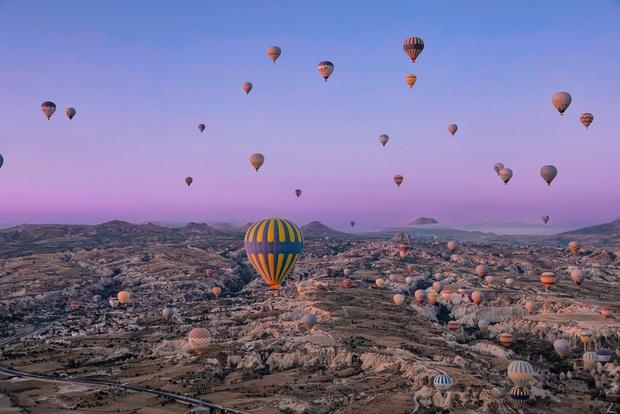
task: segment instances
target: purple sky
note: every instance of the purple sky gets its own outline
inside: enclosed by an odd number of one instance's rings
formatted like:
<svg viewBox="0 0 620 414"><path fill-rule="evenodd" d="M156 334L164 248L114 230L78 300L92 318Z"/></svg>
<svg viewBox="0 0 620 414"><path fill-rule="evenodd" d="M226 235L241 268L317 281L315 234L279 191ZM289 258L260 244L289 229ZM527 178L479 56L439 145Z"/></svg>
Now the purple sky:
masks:
<svg viewBox="0 0 620 414"><path fill-rule="evenodd" d="M429 1L405 7L397 1L370 6L360 2L262 2L250 7L247 2L152 2L147 9L142 2L0 2L0 43L2 92L0 96L0 152L6 160L0 171L0 224L56 222L93 223L118 218L137 222L250 221L277 214L303 224L314 219L343 230L355 219L362 230L402 225L421 215L454 225L476 222L540 222L541 215L550 214L553 226L566 227L610 221L620 216L620 142L614 127L619 117L620 75L620 6L618 2L450 2L448 6ZM401 46L405 36L420 35L427 45L416 64L410 63ZM551 105L551 95L560 89L572 93L573 102L562 118ZM511 183L505 187L492 170L494 162L503 162L515 172ZM560 173L549 189L538 174L541 165L556 164ZM334 61L335 73L324 83L315 68L321 59ZM249 166L249 154L261 151L267 160L258 174ZM38 109L45 100L53 100L59 109L49 122ZM284 51L274 66L264 50L275 43ZM578 121L581 112L592 112L596 118L588 131ZM403 78L409 71L418 75L418 83L409 91ZM70 123L61 111L71 105L79 112ZM255 83L249 97L240 88L245 80ZM406 179L398 191L391 178L401 173ZM455 138L450 136L446 128L451 122L460 125ZM385 149L377 141L383 132L391 137ZM195 126L203 121L208 127L201 135ZM188 189L183 180L188 174L195 181ZM299 200L292 194L297 187L305 191Z"/></svg>

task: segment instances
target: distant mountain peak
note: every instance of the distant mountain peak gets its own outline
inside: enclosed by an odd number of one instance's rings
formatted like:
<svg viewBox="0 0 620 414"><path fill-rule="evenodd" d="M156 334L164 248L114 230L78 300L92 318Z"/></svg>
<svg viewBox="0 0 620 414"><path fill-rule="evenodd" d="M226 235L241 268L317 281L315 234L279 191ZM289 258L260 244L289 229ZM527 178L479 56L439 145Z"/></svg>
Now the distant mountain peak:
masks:
<svg viewBox="0 0 620 414"><path fill-rule="evenodd" d="M407 224L410 225L423 225L434 224L438 224L439 222L433 218L425 217L419 217Z"/></svg>
<svg viewBox="0 0 620 414"><path fill-rule="evenodd" d="M351 237L352 235L347 233L341 232L331 228L318 221L313 221L301 227L302 232L305 238L321 238L326 236L331 237Z"/></svg>

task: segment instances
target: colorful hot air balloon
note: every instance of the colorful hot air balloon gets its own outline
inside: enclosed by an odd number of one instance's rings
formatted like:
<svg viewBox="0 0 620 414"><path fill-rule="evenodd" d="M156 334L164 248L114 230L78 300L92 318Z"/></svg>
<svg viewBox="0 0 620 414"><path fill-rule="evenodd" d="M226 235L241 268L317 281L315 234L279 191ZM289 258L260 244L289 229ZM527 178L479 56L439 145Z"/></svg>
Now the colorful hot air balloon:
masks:
<svg viewBox="0 0 620 414"><path fill-rule="evenodd" d="M413 36L415 37L410 37L405 39L403 43L403 48L405 52L414 64L416 60L424 48L424 42L421 38Z"/></svg>
<svg viewBox="0 0 620 414"><path fill-rule="evenodd" d="M397 189L401 185L404 179L405 178L401 175L395 175L393 178L394 181L397 186Z"/></svg>
<svg viewBox="0 0 620 414"><path fill-rule="evenodd" d="M581 113L580 119L581 123L588 129L588 128L593 121L594 117L593 116L591 113L583 113L582 115Z"/></svg>
<svg viewBox="0 0 620 414"><path fill-rule="evenodd" d="M351 227L354 227L356 223L355 221L351 221L350 224Z"/></svg>
<svg viewBox="0 0 620 414"><path fill-rule="evenodd" d="M504 170L504 164L502 163L495 163L494 166L494 171L495 171L498 176L499 174L499 173L503 168Z"/></svg>
<svg viewBox="0 0 620 414"><path fill-rule="evenodd" d="M550 185L552 181L553 181L557 174L557 169L555 166L551 165L546 165L541 168L540 173L541 176L545 182L549 185Z"/></svg>
<svg viewBox="0 0 620 414"><path fill-rule="evenodd" d="M282 280L290 273L301 256L303 247L303 234L297 225L291 221L278 218L270 218L261 220L253 224L246 232L244 241L245 251L252 265L271 289L276 290L280 287Z"/></svg>
<svg viewBox="0 0 620 414"><path fill-rule="evenodd" d="M499 340L502 344L505 347L509 347L512 345L513 341L513 335L507 332L504 332L499 335Z"/></svg>
<svg viewBox="0 0 620 414"><path fill-rule="evenodd" d="M405 299L404 295L400 294L396 294L395 296L394 294L393 300L396 305L399 306L403 303Z"/></svg>
<svg viewBox="0 0 620 414"><path fill-rule="evenodd" d="M418 304L420 305L424 304L426 293L424 290L420 289L419 289L415 291L414 296Z"/></svg>
<svg viewBox="0 0 620 414"><path fill-rule="evenodd" d="M528 301L527 301L524 306L526 310L529 314L531 314L535 313L538 308L538 304L536 302Z"/></svg>
<svg viewBox="0 0 620 414"><path fill-rule="evenodd" d="M344 279L343 277L342 284L343 288L348 289L352 287L352 282L350 278L349 277L345 277Z"/></svg>
<svg viewBox="0 0 620 414"><path fill-rule="evenodd" d="M212 288L212 292L215 297L217 298L221 295L222 291L222 289L220 287L216 286Z"/></svg>
<svg viewBox="0 0 620 414"><path fill-rule="evenodd" d="M450 389L454 382L452 378L449 375L445 374L442 374L435 376L433 382L435 388L440 391L441 395L443 395Z"/></svg>
<svg viewBox="0 0 620 414"><path fill-rule="evenodd" d="M250 156L250 162L257 172L261 167L263 164L265 159L263 155L259 153L255 153Z"/></svg>
<svg viewBox="0 0 620 414"><path fill-rule="evenodd" d="M458 126L455 124L450 124L448 127L448 131L454 136L458 129Z"/></svg>
<svg viewBox="0 0 620 414"><path fill-rule="evenodd" d="M577 255L580 250L581 246L578 242L574 241L570 241L568 244L568 249L572 254Z"/></svg>
<svg viewBox="0 0 620 414"><path fill-rule="evenodd" d="M598 361L602 364L604 365L610 361L613 355L611 351L607 349L600 349L596 351Z"/></svg>
<svg viewBox="0 0 620 414"><path fill-rule="evenodd" d="M435 305L438 297L438 294L433 290L432 290L428 293L427 297L430 304Z"/></svg>
<svg viewBox="0 0 620 414"><path fill-rule="evenodd" d="M406 244L401 244L399 247L399 254L401 258L407 257L406 256L407 251L408 253L409 248L410 247Z"/></svg>
<svg viewBox="0 0 620 414"><path fill-rule="evenodd" d="M584 273L581 269L575 268L571 271L570 276L571 278L576 285L579 286L581 285L584 279Z"/></svg>
<svg viewBox="0 0 620 414"><path fill-rule="evenodd" d="M435 281L432 285L432 288L435 292L440 293L443 287L443 283L440 281Z"/></svg>
<svg viewBox="0 0 620 414"><path fill-rule="evenodd" d="M517 386L525 387L529 381L533 380L534 374L534 370L531 364L528 362L520 360L516 360L511 362L508 366L507 371L507 375L510 380Z"/></svg>
<svg viewBox="0 0 620 414"><path fill-rule="evenodd" d="M389 140L389 136L387 134L383 134L379 136L379 142L383 145L381 146L385 146Z"/></svg>
<svg viewBox="0 0 620 414"><path fill-rule="evenodd" d="M471 299L476 305L480 305L480 303L484 300L484 296L483 292L479 291L476 290L471 293Z"/></svg>
<svg viewBox="0 0 620 414"><path fill-rule="evenodd" d="M452 251L456 250L457 246L457 244L456 242L451 240L452 241L448 241L446 247L447 245L448 250Z"/></svg>
<svg viewBox="0 0 620 414"><path fill-rule="evenodd" d="M274 64L278 58L279 58L281 54L281 50L280 47L276 46L270 46L267 50L267 54Z"/></svg>
<svg viewBox="0 0 620 414"><path fill-rule="evenodd" d="M162 311L162 316L166 321L170 321L174 315L175 311L174 307L171 305L166 305Z"/></svg>
<svg viewBox="0 0 620 414"><path fill-rule="evenodd" d="M49 120L56 110L56 105L52 102L50 101L46 101L41 104L41 110L43 113L47 118Z"/></svg>
<svg viewBox="0 0 620 414"><path fill-rule="evenodd" d="M76 115L76 111L74 108L70 107L69 107L65 109L65 114L68 118L70 121Z"/></svg>
<svg viewBox="0 0 620 414"><path fill-rule="evenodd" d="M119 293L118 291L117 297L121 305L122 303L123 305L128 303L131 297L131 293L127 291L120 291Z"/></svg>
<svg viewBox="0 0 620 414"><path fill-rule="evenodd" d="M476 266L475 271L478 277L482 279L487 274L488 270L488 266L485 264L480 264Z"/></svg>
<svg viewBox="0 0 620 414"><path fill-rule="evenodd" d="M296 189L295 191L295 195L297 196L298 199L301 196L302 192L302 190L300 189Z"/></svg>
<svg viewBox="0 0 620 414"><path fill-rule="evenodd" d="M205 272L206 276L210 278L214 276L215 272L213 269L207 269Z"/></svg>
<svg viewBox="0 0 620 414"><path fill-rule="evenodd" d="M414 270L414 265L412 264L408 264L406 269L408 273L412 273Z"/></svg>
<svg viewBox="0 0 620 414"><path fill-rule="evenodd" d="M332 62L328 61L323 61L319 63L317 68L320 74L323 78L326 82L332 73L333 73L334 69L334 65Z"/></svg>
<svg viewBox="0 0 620 414"><path fill-rule="evenodd" d="M206 125L201 123L202 124L198 124L198 128L201 133L203 133L204 129L205 131Z"/></svg>
<svg viewBox="0 0 620 414"><path fill-rule="evenodd" d="M317 319L315 315L310 313L305 313L302 318L301 321L302 325L309 331L314 327L317 321Z"/></svg>
<svg viewBox="0 0 620 414"><path fill-rule="evenodd" d="M443 298L445 303L449 303L452 297L453 293L452 289L449 287L445 287L447 288L442 289L441 294Z"/></svg>
<svg viewBox="0 0 620 414"><path fill-rule="evenodd" d="M501 170L500 169L499 176L503 182L507 185L513 175L513 171L512 170L508 168L505 168Z"/></svg>
<svg viewBox="0 0 620 414"><path fill-rule="evenodd" d="M570 342L565 339L559 338L561 339L556 339L553 344L554 349L560 358L560 359L564 359L567 356L570 349Z"/></svg>
<svg viewBox="0 0 620 414"><path fill-rule="evenodd" d="M580 341L584 346L584 350L587 350L594 341L594 339L592 333L586 332L587 333L582 333L580 336Z"/></svg>
<svg viewBox="0 0 620 414"><path fill-rule="evenodd" d="M188 341L190 349L197 355L203 355L206 351L206 349L211 339L211 334L208 329L204 328L194 328L189 332L188 337Z"/></svg>
<svg viewBox="0 0 620 414"><path fill-rule="evenodd" d="M542 219L545 225L546 224L549 222L550 217L547 215L546 215L542 217Z"/></svg>
<svg viewBox="0 0 620 414"><path fill-rule="evenodd" d="M599 307L599 313L606 319L610 318L612 316L612 312L610 307L606 305Z"/></svg>
<svg viewBox="0 0 620 414"><path fill-rule="evenodd" d="M417 80L417 76L415 74L409 73L411 74L407 74L405 77L406 82L410 89L413 87Z"/></svg>
<svg viewBox="0 0 620 414"><path fill-rule="evenodd" d="M558 111L562 116L565 111L571 103L572 99L570 94L566 92L558 92L553 95L552 100L553 105Z"/></svg>
<svg viewBox="0 0 620 414"><path fill-rule="evenodd" d="M187 186L190 186L192 184L193 180L193 178L188 176L184 180Z"/></svg>
<svg viewBox="0 0 620 414"><path fill-rule="evenodd" d="M253 88L253 84L250 82L245 82L242 84L242 88L246 95L250 93L250 92Z"/></svg>
<svg viewBox="0 0 620 414"><path fill-rule="evenodd" d="M597 352L590 351L586 351L588 352L584 352L583 356L584 368L587 369L591 369L595 367L597 365L598 361L598 357L596 353Z"/></svg>
<svg viewBox="0 0 620 414"><path fill-rule="evenodd" d="M375 284L378 288L382 288L383 287L385 282L384 279L380 278L378 278L375 280Z"/></svg>
<svg viewBox="0 0 620 414"><path fill-rule="evenodd" d="M505 282L508 287L512 287L514 283L514 279L510 278L507 278L505 281Z"/></svg>
<svg viewBox="0 0 620 414"><path fill-rule="evenodd" d="M516 386L511 389L510 394L511 399L515 402L516 406L520 408L529 400L531 394L529 390L524 387Z"/></svg>
<svg viewBox="0 0 620 414"><path fill-rule="evenodd" d="M492 285L495 281L495 277L490 275L487 275L484 279L485 284L490 285Z"/></svg>
<svg viewBox="0 0 620 414"><path fill-rule="evenodd" d="M546 290L550 289L551 287L555 285L557 278L554 272L544 272L540 277L540 282L542 283Z"/></svg>

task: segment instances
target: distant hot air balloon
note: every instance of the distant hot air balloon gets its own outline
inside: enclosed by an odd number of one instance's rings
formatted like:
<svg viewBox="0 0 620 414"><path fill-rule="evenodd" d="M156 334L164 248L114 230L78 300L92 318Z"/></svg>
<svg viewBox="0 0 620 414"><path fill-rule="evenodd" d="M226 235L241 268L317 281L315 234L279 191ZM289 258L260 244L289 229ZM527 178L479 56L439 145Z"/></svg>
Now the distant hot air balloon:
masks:
<svg viewBox="0 0 620 414"><path fill-rule="evenodd" d="M309 331L314 327L317 321L317 319L315 315L310 313L305 313L302 318L301 322L304 327Z"/></svg>
<svg viewBox="0 0 620 414"><path fill-rule="evenodd" d="M267 50L267 54L274 64L278 58L279 58L281 54L281 50L280 47L276 46L270 46Z"/></svg>
<svg viewBox="0 0 620 414"><path fill-rule="evenodd" d="M598 357L596 353L597 352L588 351L583 353L583 358L584 368L587 369L591 369L595 367L597 365L598 361Z"/></svg>
<svg viewBox="0 0 620 414"><path fill-rule="evenodd" d="M535 313L538 308L538 304L536 302L528 301L527 301L524 306L526 310L529 314L531 314Z"/></svg>
<svg viewBox="0 0 620 414"><path fill-rule="evenodd" d="M579 243L575 241L570 241L568 244L568 248L571 253L575 255L579 252L581 247Z"/></svg>
<svg viewBox="0 0 620 414"><path fill-rule="evenodd" d="M505 281L505 282L508 287L512 287L514 283L514 279L510 278L507 278Z"/></svg>
<svg viewBox="0 0 620 414"><path fill-rule="evenodd" d="M186 185L189 186L192 184L193 180L193 178L188 176L189 177L186 177L184 181L185 181Z"/></svg>
<svg viewBox="0 0 620 414"><path fill-rule="evenodd" d="M485 284L490 285L492 285L495 281L495 277L490 275L486 275L484 279Z"/></svg>
<svg viewBox="0 0 620 414"><path fill-rule="evenodd" d="M560 358L563 359L567 356L570 349L570 342L565 339L559 338L561 339L556 339L553 344L554 349Z"/></svg>
<svg viewBox="0 0 620 414"><path fill-rule="evenodd" d="M605 305L600 307L599 312L606 320L612 316L611 308L609 306Z"/></svg>
<svg viewBox="0 0 620 414"><path fill-rule="evenodd" d="M261 167L264 163L265 159L263 155L259 153L255 153L250 156L250 162L257 172Z"/></svg>
<svg viewBox="0 0 620 414"><path fill-rule="evenodd" d="M166 305L162 311L162 317L167 321L171 320L174 315L175 311L174 307L171 305Z"/></svg>
<svg viewBox="0 0 620 414"><path fill-rule="evenodd" d="M414 296L418 304L420 305L424 304L426 293L424 290L420 289L419 289L415 291Z"/></svg>
<svg viewBox="0 0 620 414"><path fill-rule="evenodd" d="M410 37L405 39L403 43L403 48L405 52L414 64L417 58L424 49L424 42L421 38L413 36L415 37Z"/></svg>
<svg viewBox="0 0 620 414"><path fill-rule="evenodd" d="M192 351L198 355L203 355L206 351L206 349L211 339L211 334L208 329L204 328L194 328L189 332L188 336L188 340L189 346Z"/></svg>
<svg viewBox="0 0 620 414"><path fill-rule="evenodd" d="M250 93L250 92L253 88L253 84L250 82L245 82L242 84L242 88L246 95Z"/></svg>
<svg viewBox="0 0 620 414"><path fill-rule="evenodd" d="M483 278L487 274L488 270L488 266L485 264L480 264L476 266L475 271L477 275L479 278Z"/></svg>
<svg viewBox="0 0 620 414"><path fill-rule="evenodd" d="M343 271L344 276L346 277L350 276L351 272L351 269L349 268L345 268Z"/></svg>
<svg viewBox="0 0 620 414"><path fill-rule="evenodd" d="M546 290L550 289L551 287L555 285L557 278L554 272L544 272L540 277L540 282L542 283Z"/></svg>
<svg viewBox="0 0 620 414"><path fill-rule="evenodd" d="M558 111L562 116L565 111L571 103L572 99L570 94L566 92L558 92L553 95L552 100L553 105Z"/></svg>
<svg viewBox="0 0 620 414"><path fill-rule="evenodd" d="M41 104L41 110L43 113L47 118L49 120L56 110L56 105L52 102L50 101L46 101Z"/></svg>
<svg viewBox="0 0 620 414"><path fill-rule="evenodd" d="M350 278L349 277L345 277L344 279L343 277L342 284L343 288L348 289L352 287L352 282Z"/></svg>
<svg viewBox="0 0 620 414"><path fill-rule="evenodd" d="M583 113L582 115L581 113L580 119L581 123L588 129L588 128L593 121L594 117L593 116L591 113Z"/></svg>
<svg viewBox="0 0 620 414"><path fill-rule="evenodd" d="M215 297L217 298L221 295L222 291L222 289L220 287L216 286L212 288L212 292Z"/></svg>
<svg viewBox="0 0 620 414"><path fill-rule="evenodd" d="M93 296L93 301L94 303L98 303L101 302L102 298L102 296L97 294Z"/></svg>
<svg viewBox="0 0 620 414"><path fill-rule="evenodd" d="M403 303L405 298L404 295L400 294L396 294L395 296L394 294L393 300L396 305L399 306Z"/></svg>
<svg viewBox="0 0 620 414"><path fill-rule="evenodd" d="M406 244L401 244L399 247L399 254L401 258L407 257L406 256L407 251L408 253L409 248L410 247Z"/></svg>
<svg viewBox="0 0 620 414"><path fill-rule="evenodd" d="M511 362L508 366L507 371L507 376L515 385L519 386L524 387L533 379L534 375L534 370L532 366L529 362L520 360L516 360Z"/></svg>
<svg viewBox="0 0 620 414"><path fill-rule="evenodd" d="M458 126L455 124L450 124L448 127L448 131L454 136L458 129Z"/></svg>
<svg viewBox="0 0 620 414"><path fill-rule="evenodd" d="M300 189L296 189L295 191L295 195L297 196L298 199L301 196L302 192L302 190Z"/></svg>
<svg viewBox="0 0 620 414"><path fill-rule="evenodd" d="M429 301L432 305L435 305L438 295L434 290L432 290L428 293L427 297Z"/></svg>
<svg viewBox="0 0 620 414"><path fill-rule="evenodd" d="M407 267L407 272L409 273L413 273L414 269L414 265L412 264L408 264Z"/></svg>
<svg viewBox="0 0 620 414"><path fill-rule="evenodd" d="M108 300L109 305L114 308L118 307L120 303L118 299L119 298L111 297Z"/></svg>
<svg viewBox="0 0 620 414"><path fill-rule="evenodd" d="M504 170L504 164L502 163L495 163L494 166L494 171L495 171L498 176L499 174L499 173L503 168Z"/></svg>
<svg viewBox="0 0 620 414"><path fill-rule="evenodd" d="M210 278L214 276L215 272L213 269L207 269L205 272L206 276Z"/></svg>
<svg viewBox="0 0 620 414"><path fill-rule="evenodd" d="M379 142L383 145L381 146L385 146L389 140L389 136L387 134L383 134L379 136Z"/></svg>
<svg viewBox="0 0 620 414"><path fill-rule="evenodd" d="M332 73L333 73L334 69L334 65L332 62L328 61L323 61L319 63L317 68L320 74L323 78L326 82Z"/></svg>
<svg viewBox="0 0 620 414"><path fill-rule="evenodd" d="M296 286L296 290L298 295L300 295L300 296L304 294L306 290L304 286L299 284L297 285Z"/></svg>
<svg viewBox="0 0 620 414"><path fill-rule="evenodd" d="M411 276L407 276L405 279L406 286L407 284L408 286L412 284L415 279L412 277Z"/></svg>
<svg viewBox="0 0 620 414"><path fill-rule="evenodd" d="M351 221L350 224L351 227L354 227L356 223L355 221Z"/></svg>
<svg viewBox="0 0 620 414"><path fill-rule="evenodd" d="M476 305L480 305L480 303L484 300L484 296L483 292L479 291L476 290L471 293L471 299Z"/></svg>
<svg viewBox="0 0 620 414"><path fill-rule="evenodd" d="M0 155L0 167L2 167L4 160L1 154Z"/></svg>
<svg viewBox="0 0 620 414"><path fill-rule="evenodd" d="M449 321L447 325L447 328L450 330L455 331L459 329L460 328L460 324L458 322L454 321Z"/></svg>
<svg viewBox="0 0 620 414"><path fill-rule="evenodd" d="M65 109L65 114L69 119L70 121L76 115L76 111L74 108L70 107L69 107Z"/></svg>
<svg viewBox="0 0 620 414"><path fill-rule="evenodd" d="M413 87L417 80L417 76L415 74L409 73L411 74L407 74L405 77L406 82L410 89Z"/></svg>
<svg viewBox="0 0 620 414"><path fill-rule="evenodd" d="M506 184L509 182L513 175L513 171L512 170L508 168L503 168L505 169L500 170L499 175L502 181Z"/></svg>
<svg viewBox="0 0 620 414"><path fill-rule="evenodd" d="M482 331L486 331L489 327L490 326L490 322L487 320L486 320L483 319L478 321L478 328Z"/></svg>
<svg viewBox="0 0 620 414"><path fill-rule="evenodd" d="M516 406L519 408L523 407L523 406L530 398L531 393L528 389L524 387L517 386L510 389L510 398L514 401Z"/></svg>
<svg viewBox="0 0 620 414"><path fill-rule="evenodd" d="M121 305L122 303L123 305L128 303L131 297L131 293L127 291L120 291L119 293L118 291L117 297Z"/></svg>
<svg viewBox="0 0 620 414"><path fill-rule="evenodd" d="M378 288L382 288L383 287L385 282L384 279L380 278L378 278L375 280L375 284Z"/></svg>
<svg viewBox="0 0 620 414"><path fill-rule="evenodd" d="M504 332L499 335L499 340L502 344L505 347L509 347L511 346L513 342L513 335L507 332Z"/></svg>
<svg viewBox="0 0 620 414"><path fill-rule="evenodd" d="M435 376L433 382L435 388L440 391L441 395L443 395L450 389L454 382L454 381L449 375L445 374L442 374Z"/></svg>
<svg viewBox="0 0 620 414"><path fill-rule="evenodd" d="M301 256L304 241L302 233L298 226L291 221L278 218L270 218L261 220L253 224L246 232L244 241L245 251L252 265L271 289L276 291L280 287L282 280L290 273Z"/></svg>
<svg viewBox="0 0 620 414"><path fill-rule="evenodd" d="M584 279L584 273L581 269L575 268L571 271L570 276L573 281L573 282L579 286L581 285Z"/></svg>
<svg viewBox="0 0 620 414"><path fill-rule="evenodd" d="M441 291L443 287L443 283L440 281L435 281L432 285L432 289L437 293L441 292Z"/></svg>
<svg viewBox="0 0 620 414"><path fill-rule="evenodd" d="M611 351L607 349L600 349L596 351L598 362L601 362L602 365L604 365L610 361L613 355Z"/></svg>
<svg viewBox="0 0 620 414"><path fill-rule="evenodd" d="M591 344L593 343L594 339L592 333L587 332L580 334L580 341L584 346L584 350L588 349Z"/></svg>
<svg viewBox="0 0 620 414"><path fill-rule="evenodd" d="M457 246L457 244L456 242L451 240L447 242L447 246L448 250L452 251L456 250Z"/></svg>
<svg viewBox="0 0 620 414"><path fill-rule="evenodd" d="M202 124L198 124L198 128L201 133L203 133L204 129L205 131L206 125L201 123Z"/></svg>
<svg viewBox="0 0 620 414"><path fill-rule="evenodd" d="M394 181L398 188L401 185L404 179L405 178L401 175L395 175L393 178Z"/></svg>
<svg viewBox="0 0 620 414"><path fill-rule="evenodd" d="M442 289L441 294L443 298L445 303L449 303L452 297L453 293L452 289L450 287L446 287Z"/></svg>
<svg viewBox="0 0 620 414"><path fill-rule="evenodd" d="M557 169L555 166L551 165L546 165L541 168L540 173L541 176L545 182L549 185L550 185L552 181L553 181L557 174Z"/></svg>
<svg viewBox="0 0 620 414"><path fill-rule="evenodd" d="M549 222L550 217L547 215L546 215L542 217L542 219L545 225L546 224Z"/></svg>

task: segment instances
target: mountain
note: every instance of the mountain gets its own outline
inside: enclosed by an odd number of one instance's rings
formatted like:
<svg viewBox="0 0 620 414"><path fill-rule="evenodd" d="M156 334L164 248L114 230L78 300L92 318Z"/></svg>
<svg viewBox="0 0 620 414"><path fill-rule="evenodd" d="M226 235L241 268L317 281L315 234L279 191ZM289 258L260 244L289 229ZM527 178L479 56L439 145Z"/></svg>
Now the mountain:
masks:
<svg viewBox="0 0 620 414"><path fill-rule="evenodd" d="M620 246L620 219L609 223L586 227L561 233L555 236L563 242L565 241L576 240L587 244L596 245Z"/></svg>
<svg viewBox="0 0 620 414"><path fill-rule="evenodd" d="M436 220L432 218L426 217L420 217L407 224L410 225L422 225L437 224L440 223Z"/></svg>
<svg viewBox="0 0 620 414"><path fill-rule="evenodd" d="M326 237L335 238L349 238L356 237L355 235L338 231L331 228L323 224L318 221L314 221L301 227L304 238L322 238Z"/></svg>

